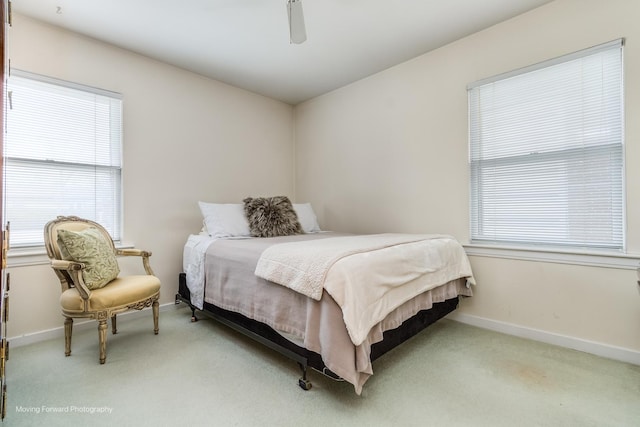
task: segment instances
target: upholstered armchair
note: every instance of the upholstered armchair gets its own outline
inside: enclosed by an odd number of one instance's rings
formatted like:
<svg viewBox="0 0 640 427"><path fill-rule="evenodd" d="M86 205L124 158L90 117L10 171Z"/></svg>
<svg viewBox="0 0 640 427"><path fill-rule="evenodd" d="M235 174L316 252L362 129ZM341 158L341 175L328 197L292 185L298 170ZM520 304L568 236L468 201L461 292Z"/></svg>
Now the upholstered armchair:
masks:
<svg viewBox="0 0 640 427"><path fill-rule="evenodd" d="M152 307L154 327L154 333L158 335L158 328L160 281L154 275L149 263L150 252L134 249L116 249L109 233L99 223L73 216L60 217L45 224L44 232L45 246L53 269L60 281L62 289L60 300L62 313L65 318L64 324L65 336L65 356L71 355L71 343L73 318L89 318L98 320L100 364L106 363L106 341L107 319L111 319L112 333L116 335L116 315L122 312ZM116 256L141 256L145 274L120 277Z"/></svg>

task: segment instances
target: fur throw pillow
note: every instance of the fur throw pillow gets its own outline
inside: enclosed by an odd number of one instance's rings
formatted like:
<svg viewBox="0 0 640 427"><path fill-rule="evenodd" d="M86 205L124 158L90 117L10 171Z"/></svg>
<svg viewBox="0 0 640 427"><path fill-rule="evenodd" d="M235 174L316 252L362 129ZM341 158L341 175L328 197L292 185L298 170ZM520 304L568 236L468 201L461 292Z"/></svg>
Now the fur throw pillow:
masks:
<svg viewBox="0 0 640 427"><path fill-rule="evenodd" d="M255 237L270 237L283 236L297 234L303 234L304 232L298 220L297 215L288 197L284 196L275 196L277 197L259 198L246 198L243 200L245 214L249 223L251 235Z"/></svg>

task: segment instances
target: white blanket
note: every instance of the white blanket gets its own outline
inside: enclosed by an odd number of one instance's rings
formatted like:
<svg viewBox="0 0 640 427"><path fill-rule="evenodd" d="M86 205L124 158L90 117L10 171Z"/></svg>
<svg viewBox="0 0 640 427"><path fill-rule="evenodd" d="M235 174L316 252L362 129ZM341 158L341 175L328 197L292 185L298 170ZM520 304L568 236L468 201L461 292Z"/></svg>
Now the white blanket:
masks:
<svg viewBox="0 0 640 427"><path fill-rule="evenodd" d="M199 235L190 235L185 245L183 253L183 270L186 274L186 284L190 292L190 300L193 305L201 310L203 309L204 295L204 264L205 254L210 244L217 240L206 234L202 233Z"/></svg>
<svg viewBox="0 0 640 427"><path fill-rule="evenodd" d="M339 237L310 242L297 242L277 244L264 251L257 265L255 275L290 288L317 300L321 298L323 290L327 291L341 307L349 335L355 345L360 345L366 337L370 329L400 305L419 294L454 279L467 278L468 284L475 284L468 259L462 247L453 237L441 235L382 234L374 235Z"/></svg>

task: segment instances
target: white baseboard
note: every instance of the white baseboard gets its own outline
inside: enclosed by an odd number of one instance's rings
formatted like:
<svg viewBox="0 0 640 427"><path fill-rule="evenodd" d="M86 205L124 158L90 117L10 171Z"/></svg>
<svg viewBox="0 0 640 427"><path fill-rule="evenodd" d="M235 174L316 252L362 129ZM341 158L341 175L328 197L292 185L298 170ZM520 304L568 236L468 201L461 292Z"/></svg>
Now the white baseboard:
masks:
<svg viewBox="0 0 640 427"><path fill-rule="evenodd" d="M640 351L619 347L601 343L530 328L462 313L455 312L447 316L448 319L494 331L563 347L580 351L611 359L633 364L640 365Z"/></svg>
<svg viewBox="0 0 640 427"><path fill-rule="evenodd" d="M18 347L43 341L51 339L60 338L64 338L64 325L60 327L19 336L10 337L6 340L10 342L11 347ZM119 323L151 315L147 313L152 308L144 308L146 309L127 312L117 315L118 323ZM97 325L95 320L88 320L80 321L74 320L73 327L74 332L95 329L97 332ZM176 309L177 305L173 302L160 305L160 312Z"/></svg>

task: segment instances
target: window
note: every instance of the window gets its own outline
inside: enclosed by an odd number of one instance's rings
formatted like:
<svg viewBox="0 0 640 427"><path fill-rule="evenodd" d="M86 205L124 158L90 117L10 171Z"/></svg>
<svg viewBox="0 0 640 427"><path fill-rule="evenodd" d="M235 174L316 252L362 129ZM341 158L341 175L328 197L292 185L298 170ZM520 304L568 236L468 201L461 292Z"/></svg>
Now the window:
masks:
<svg viewBox="0 0 640 427"><path fill-rule="evenodd" d="M6 218L11 224L11 247L42 246L44 224L59 215L74 215L97 221L109 231L115 240L120 240L121 222L121 99L118 94L14 70L8 81L10 103L7 115L7 133L5 145L5 170Z"/></svg>
<svg viewBox="0 0 640 427"><path fill-rule="evenodd" d="M472 243L541 245L553 247L624 250L624 207L623 84L622 39L510 73L475 83L468 87L470 139L470 223Z"/></svg>

